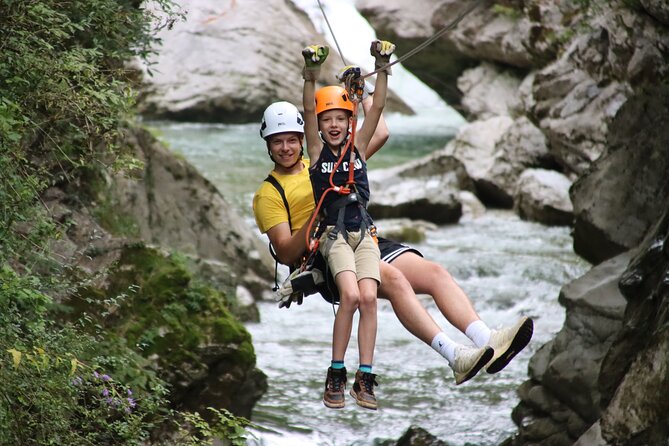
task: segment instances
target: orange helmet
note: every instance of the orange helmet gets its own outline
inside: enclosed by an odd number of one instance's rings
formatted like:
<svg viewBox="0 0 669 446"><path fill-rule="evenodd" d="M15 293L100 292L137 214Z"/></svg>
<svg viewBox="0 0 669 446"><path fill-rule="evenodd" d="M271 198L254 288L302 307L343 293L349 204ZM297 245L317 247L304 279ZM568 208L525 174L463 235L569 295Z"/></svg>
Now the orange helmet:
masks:
<svg viewBox="0 0 669 446"><path fill-rule="evenodd" d="M315 93L316 111L317 115L325 111L335 109L342 109L353 113L354 107L345 89L339 86L328 86L320 89Z"/></svg>

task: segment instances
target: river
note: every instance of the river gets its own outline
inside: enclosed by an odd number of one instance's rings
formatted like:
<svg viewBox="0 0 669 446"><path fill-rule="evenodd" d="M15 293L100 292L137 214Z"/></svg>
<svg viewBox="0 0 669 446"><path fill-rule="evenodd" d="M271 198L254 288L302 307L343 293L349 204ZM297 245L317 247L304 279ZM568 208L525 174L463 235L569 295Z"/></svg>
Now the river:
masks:
<svg viewBox="0 0 669 446"><path fill-rule="evenodd" d="M357 407L350 398L343 410L326 409L321 401L325 372L329 364L333 315L332 307L318 296L309 296L302 306L279 310L274 302L259 303L261 322L246 324L254 339L258 367L269 376L269 390L256 406L252 419L256 426L249 444L259 446L342 445L377 446L384 439L397 439L413 424L421 426L451 445L495 445L516 431L510 415L517 402L516 389L527 377L528 361L534 352L553 337L564 322L564 309L556 302L560 287L585 272L588 266L572 252L572 242L568 228L551 228L521 220L509 211L489 211L482 217L442 227L429 233L425 241L415 245L428 258L445 266L471 298L483 319L493 328L512 323L523 314L535 318L535 332L532 342L506 369L495 375L481 373L465 384L456 387L446 361L429 347L410 335L399 323L387 302L379 301L379 326L374 371L379 374L377 393L380 409L375 412ZM154 122L149 123L172 150L185 157L219 188L250 225L255 228L251 212L251 196L271 167L263 141L259 138L257 125L215 125ZM389 116L392 135L386 147L369 162L370 170L401 163L443 147L456 130L452 125L423 122L420 117L408 118ZM469 341L446 322L428 296L419 297L435 319L451 337L462 342ZM357 365L357 344L354 330L347 356L347 366L352 372Z"/></svg>

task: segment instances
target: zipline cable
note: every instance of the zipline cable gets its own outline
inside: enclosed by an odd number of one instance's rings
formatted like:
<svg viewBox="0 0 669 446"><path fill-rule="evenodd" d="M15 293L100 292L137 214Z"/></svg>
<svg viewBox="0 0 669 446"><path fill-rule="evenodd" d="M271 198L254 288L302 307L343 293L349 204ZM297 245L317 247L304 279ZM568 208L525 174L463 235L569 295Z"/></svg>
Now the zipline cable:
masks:
<svg viewBox="0 0 669 446"><path fill-rule="evenodd" d="M454 28L469 14L475 9L488 0L476 0L469 3L469 4L455 19L447 24L421 44L397 59L379 68L372 72L362 76L363 79L371 76L411 57L424 49L448 31L452 30ZM335 44L345 66L347 65L337 39L327 17L320 0L317 0L318 4L335 43Z"/></svg>
<svg viewBox="0 0 669 446"><path fill-rule="evenodd" d="M454 28L469 14L480 5L489 0L477 0L472 2L452 21L443 27L424 42L394 61L387 64L379 68L374 71L363 76L364 79L377 73L405 60L421 51L448 31Z"/></svg>
<svg viewBox="0 0 669 446"><path fill-rule="evenodd" d="M345 60L345 59L333 30L328 19L320 0L317 0L320 9L327 25L332 36L338 51L341 57L344 66L348 65Z"/></svg>

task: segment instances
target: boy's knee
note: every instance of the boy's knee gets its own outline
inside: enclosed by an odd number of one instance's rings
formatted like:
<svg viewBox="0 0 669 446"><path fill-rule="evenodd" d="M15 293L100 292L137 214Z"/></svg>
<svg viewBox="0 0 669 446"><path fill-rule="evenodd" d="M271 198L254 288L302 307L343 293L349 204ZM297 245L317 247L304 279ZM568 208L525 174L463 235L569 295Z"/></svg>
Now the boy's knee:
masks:
<svg viewBox="0 0 669 446"><path fill-rule="evenodd" d="M375 292L361 292L360 296L360 300L359 304L360 308L369 308L376 307L377 303L376 297L377 297Z"/></svg>
<svg viewBox="0 0 669 446"><path fill-rule="evenodd" d="M344 305L344 306L357 309L360 304L360 294L358 290L352 290L340 290L340 306Z"/></svg>

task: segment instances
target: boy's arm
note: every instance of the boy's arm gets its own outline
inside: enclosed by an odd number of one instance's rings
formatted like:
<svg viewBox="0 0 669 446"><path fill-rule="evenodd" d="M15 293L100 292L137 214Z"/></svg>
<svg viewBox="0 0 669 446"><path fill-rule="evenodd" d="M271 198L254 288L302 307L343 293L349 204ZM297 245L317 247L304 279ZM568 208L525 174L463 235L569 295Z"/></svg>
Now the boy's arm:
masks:
<svg viewBox="0 0 669 446"><path fill-rule="evenodd" d="M320 73L321 64L325 61L329 53L329 48L326 46L312 45L305 48L302 52L305 62L303 73L304 84L303 89L303 104L305 124L305 135L308 155L314 165L320 154L322 147L319 135L315 104L315 83Z"/></svg>
<svg viewBox="0 0 669 446"><path fill-rule="evenodd" d="M356 139L356 146L363 157L367 158L367 152L370 142L381 117L385 104L387 92L387 79L389 68L377 73L376 85L371 107L365 116L365 119ZM388 63L391 55L396 46L388 41L377 41L372 42L370 53L376 58L375 69L380 68Z"/></svg>

